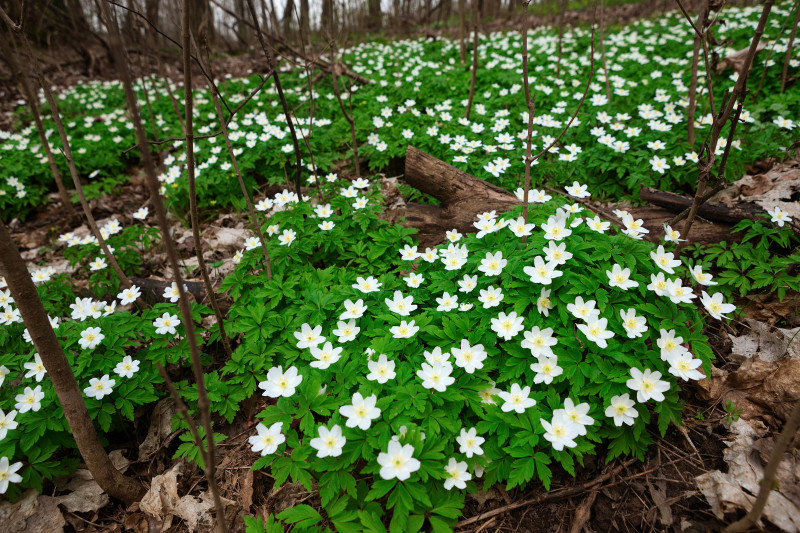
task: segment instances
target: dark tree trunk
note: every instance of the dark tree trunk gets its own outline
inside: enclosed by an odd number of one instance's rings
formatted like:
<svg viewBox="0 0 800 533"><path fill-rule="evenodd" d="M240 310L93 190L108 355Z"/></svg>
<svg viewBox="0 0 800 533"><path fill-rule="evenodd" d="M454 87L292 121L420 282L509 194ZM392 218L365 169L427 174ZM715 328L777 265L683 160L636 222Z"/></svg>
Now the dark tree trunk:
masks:
<svg viewBox="0 0 800 533"><path fill-rule="evenodd" d="M336 29L333 0L322 0L321 28L323 36L327 37L329 35L332 37L335 33Z"/></svg>
<svg viewBox="0 0 800 533"><path fill-rule="evenodd" d="M245 0L235 0L235 12L238 18L236 24L236 31L238 37L246 47L250 42L251 38L250 26L243 22L249 20L249 15L246 8L246 4ZM264 23L266 24L269 22L265 20Z"/></svg>
<svg viewBox="0 0 800 533"><path fill-rule="evenodd" d="M283 32L284 36L288 37L291 33L291 23L295 6L294 0L287 0L285 7L282 21L283 27Z"/></svg>
<svg viewBox="0 0 800 533"><path fill-rule="evenodd" d="M213 13L210 7L209 0L195 0L192 5L193 9L190 13L190 25L191 31L199 43L207 42L210 45L215 42L215 33Z"/></svg>
<svg viewBox="0 0 800 533"><path fill-rule="evenodd" d="M310 33L310 13L309 0L300 0L300 22L301 38L308 42Z"/></svg>
<svg viewBox="0 0 800 533"><path fill-rule="evenodd" d="M368 16L367 27L369 31L375 31L380 30L382 24L382 20L381 5L380 0L368 0Z"/></svg>

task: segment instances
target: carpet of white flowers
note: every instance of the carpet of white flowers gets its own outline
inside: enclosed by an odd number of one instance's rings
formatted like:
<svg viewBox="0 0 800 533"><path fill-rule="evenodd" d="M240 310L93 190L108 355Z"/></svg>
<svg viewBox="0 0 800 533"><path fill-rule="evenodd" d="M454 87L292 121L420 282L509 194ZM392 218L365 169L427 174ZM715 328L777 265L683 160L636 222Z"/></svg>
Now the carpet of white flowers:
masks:
<svg viewBox="0 0 800 533"><path fill-rule="evenodd" d="M598 69L583 107L561 142L537 163L527 222L520 212L480 214L473 234L447 233L444 245L418 250L410 230L381 221L382 200L377 179L344 180L329 170L351 155L343 147L350 134L327 81L314 88L315 113L295 120L309 138L316 169L301 141L309 197L288 191L257 199L275 277L268 279L256 236L227 261L237 264L219 289L232 303L225 323L236 347L231 358L215 361L205 349L206 381L217 428L234 420L244 399L265 396L250 438L254 468L268 469L277 486L290 479L320 493L321 509L301 504L282 513L282 520L310 528L325 518L339 531L420 530L448 531L460 515L466 491L500 482L509 488L537 481L549 488L555 467L574 474L587 454L644 456L655 428L662 433L681 419L680 385L708 373L713 355L702 332L705 320L721 320L736 310L706 267L672 252L681 235L669 228L658 246L641 239L650 229L624 211L615 212L617 227L574 202L584 198L635 198L640 184L679 190L695 182L697 153L711 121L708 110L699 105L696 146L686 143L686 98L691 52L688 25L676 14L607 31L610 100ZM520 193L526 119L522 94L520 34L512 32L482 35L475 107L469 120L463 118L469 75L458 62L458 44L444 39L361 44L344 55L356 71L377 83L350 88L362 156L372 169L383 169L411 143L469 172ZM177 374L190 364L174 286L163 293L167 301L140 312L133 305L140 288L122 291L93 237L69 232L58 239L72 267L88 279L95 298L74 296L67 273L43 266L32 273L94 419L108 443L126 432L138 410L167 395L154 362L168 363ZM12 495L75 469L78 457L51 384L4 283L0 295L0 492ZM117 184L136 155L122 151L135 143L118 83L98 82L62 91L60 99L79 169L91 182ZM737 179L748 162L781 152L792 137L800 101L798 90L775 91L787 37L775 38L790 5L784 1L774 8L750 86L766 71L761 95L746 104L725 174ZM549 145L578 106L588 74L589 30L567 31L560 78L555 78L556 32L540 28L531 32L531 90L536 96L534 150ZM229 125L236 155L251 191L266 183L285 183L295 158L288 130L272 90L265 87ZM4 215L24 213L46 200L47 168L32 126L15 133L2 132L0 202ZM215 137L197 141L198 196L201 208L244 204L222 139ZM126 273L137 272L159 236L147 207L117 216L101 229ZM175 214L186 213L185 153L177 140L162 165L162 192ZM759 10L726 9L724 26L715 26L722 56L747 45ZM182 135L163 87L149 86L155 129L161 139ZM205 91L197 91L197 134L212 134L218 125ZM257 84L256 76L222 83L230 105L240 103ZM289 75L289 104L307 113L309 100L305 81ZM200 452L185 432L175 455L199 462ZM197 406L194 384L183 378L175 386L191 407ZM207 349L219 341L218 327L199 328ZM192 304L195 322L212 313L205 305ZM732 83L726 72L714 79L719 92ZM776 209L771 220L782 227L788 217ZM566 194L550 195L544 183Z"/></svg>

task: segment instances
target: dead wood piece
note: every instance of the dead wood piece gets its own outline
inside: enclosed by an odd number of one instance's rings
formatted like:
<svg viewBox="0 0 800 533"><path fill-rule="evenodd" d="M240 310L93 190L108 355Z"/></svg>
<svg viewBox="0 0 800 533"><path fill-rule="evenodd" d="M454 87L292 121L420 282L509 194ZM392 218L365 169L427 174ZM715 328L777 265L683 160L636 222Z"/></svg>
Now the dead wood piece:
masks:
<svg viewBox="0 0 800 533"><path fill-rule="evenodd" d="M737 74L741 74L747 63L746 62L750 46L748 46L722 59L716 67L717 74L721 73L726 67L730 66ZM759 42L755 51L757 53L766 48L766 44L762 42Z"/></svg>
<svg viewBox="0 0 800 533"><path fill-rule="evenodd" d="M742 203L728 207L720 204L703 203L698 210L698 215L704 219L731 224L735 224L745 219L757 219L758 215L766 214L764 209L754 203ZM641 199L655 205L677 213L682 211L692 205L692 199L683 196L678 194L645 187L641 187L640 194Z"/></svg>
<svg viewBox="0 0 800 533"><path fill-rule="evenodd" d="M424 204L406 204L404 225L420 229L418 236L422 246L443 242L445 231L457 229L462 233L475 232L473 224L477 214L488 211L505 212L520 204L519 200L509 192L460 170L412 146L408 146L405 165L405 180L410 185L440 201L442 205L436 206Z"/></svg>
<svg viewBox="0 0 800 533"><path fill-rule="evenodd" d="M166 289L172 287L174 280L166 280L150 278L131 278L131 282L142 290L143 299L150 304L166 301L163 294ZM199 281L191 281L185 280L184 284L189 294L193 295L197 302L202 302L205 296L205 288L203 283Z"/></svg>
<svg viewBox="0 0 800 533"><path fill-rule="evenodd" d="M417 237L422 247L431 246L444 242L446 231L456 229L463 234L477 232L473 224L478 214L488 211L505 212L520 204L519 200L511 193L454 167L412 146L408 146L405 164L405 179L408 184L440 201L441 205L407 203L404 207L387 211L384 216L392 223L402 221L404 226L418 229ZM663 237L662 225L673 216L672 212L664 208L651 206L639 207L609 205L605 208L610 211L616 207L624 208L637 219L642 219L644 226L651 230L647 236L648 240L657 241ZM690 240L695 243L709 244L740 239L740 235L730 233L731 224L713 224L700 221ZM688 206L692 200L684 199ZM699 216L706 218L702 210Z"/></svg>

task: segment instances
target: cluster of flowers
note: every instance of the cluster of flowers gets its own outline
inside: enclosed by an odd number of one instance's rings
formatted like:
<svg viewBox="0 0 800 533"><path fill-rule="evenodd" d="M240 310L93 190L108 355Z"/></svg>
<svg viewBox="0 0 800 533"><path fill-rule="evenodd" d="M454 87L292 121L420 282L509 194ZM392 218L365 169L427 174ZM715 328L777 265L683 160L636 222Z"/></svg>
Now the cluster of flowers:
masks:
<svg viewBox="0 0 800 533"><path fill-rule="evenodd" d="M582 223L594 231L604 232L611 224L596 217L584 219L573 215L583 210L578 203L558 209L540 227L547 244L522 270L532 284L542 286L536 308L546 317L553 308L549 287L573 258L566 240ZM533 327L525 331L525 317L515 312L500 311L491 321L491 328L503 342L512 341L524 332L519 346L531 352L534 384L550 385L563 371L552 348L560 343L552 328ZM457 382L456 368L470 375L483 368L489 354L486 348L465 338L447 351L438 346L424 350L424 361L414 371L423 388L442 393ZM457 281L459 295L446 292L435 298L437 313L466 312L478 305L487 310L499 306L504 298L502 288L489 285L474 301L466 300L478 286L478 275L490 278L502 275L509 264L502 251L494 251L479 260L476 274L467 273ZM639 414L635 403L662 402L671 385L656 369L631 367L626 384L630 392L613 396L603 413L617 426L632 425ZM576 439L587 434L587 428L595 424L588 403L577 403L567 396L549 420L540 419L545 438L556 451L577 446ZM447 246L419 251L418 247L407 245L398 251L403 261L441 264L444 270L459 271L469 260L469 251L457 229L447 232ZM664 278L664 274L674 275L681 263L661 245L650 256L662 273L651 275L650 291L677 304L690 304L697 295L678 278ZM701 380L701 360L693 355L673 329L661 329L657 345L671 375L684 380ZM310 369L325 370L340 361L345 346L338 346L323 335L323 326L305 323L294 333L297 349L311 353ZM614 334L606 317L601 317L596 301L578 296L565 308L579 323L576 327L588 341L603 349ZM406 479L421 467L412 445L403 443L403 435L395 435L376 459L382 479ZM497 405L502 412L523 413L536 404L531 385L515 382L503 391L491 383L479 393L484 404ZM356 391L338 410L345 427L367 431L382 415L376 394L365 396ZM384 298L385 309L402 319L387 330L393 339L413 338L421 328L407 318L420 308L413 295L396 290ZM265 397L286 398L293 396L305 377L297 366L283 367L273 366L259 385ZM331 332L339 345L354 341L362 331L358 322L370 309L363 298L345 299L336 326ZM517 237L532 236L535 225L522 219L504 220L492 212L480 214L476 223L477 239L506 228ZM347 440L339 423L320 425L310 444L319 457L339 457ZM366 379L382 385L396 378L401 362L367 348ZM260 423L250 441L253 451L265 455L275 453L286 440L281 421L268 426ZM445 473L444 488L464 488L471 476L466 463L453 456L442 467ZM640 337L648 330L645 318L632 308L619 310L619 324L629 339ZM639 285L630 269L615 263L606 273L608 288L626 291ZM481 446L486 440L473 428L462 428L456 441L466 458L482 454ZM720 319L736 307L723 302L721 293L709 295L703 290L701 301L710 315ZM372 276L358 277L352 288L362 295L380 292L383 284ZM620 233L639 240L647 230L627 213L617 212L626 227ZM716 283L698 265L690 271L697 284L708 287ZM402 278L411 290L426 282L423 273L413 272ZM590 196L588 186L575 182L565 190L579 199ZM677 241L681 235L667 227L667 240ZM483 469L475 464L476 475Z"/></svg>

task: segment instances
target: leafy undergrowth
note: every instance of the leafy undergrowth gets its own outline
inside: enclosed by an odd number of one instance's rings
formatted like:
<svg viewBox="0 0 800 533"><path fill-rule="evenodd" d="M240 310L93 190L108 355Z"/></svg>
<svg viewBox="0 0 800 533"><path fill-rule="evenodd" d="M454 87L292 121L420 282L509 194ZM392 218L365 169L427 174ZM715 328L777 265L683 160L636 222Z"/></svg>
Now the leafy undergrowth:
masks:
<svg viewBox="0 0 800 533"><path fill-rule="evenodd" d="M383 531L449 530L463 513L465 493L499 484L509 489L537 484L549 490L554 474L575 476L586 462L628 456L642 459L657 432L682 422L681 386L710 372L713 355L703 327L734 312L733 297L773 291L779 296L798 289L797 238L778 215L740 224L743 243L690 248L676 260L672 232L658 245L640 240L646 229L625 212L617 212L624 230L543 189L534 191L527 222L520 211L481 214L471 235L448 232L443 245L422 251L413 246L413 231L382 221L383 202L376 179L347 180L330 171L347 153L342 147L350 132L327 85L317 86L315 120L294 119L308 131L317 169L303 152L308 197L286 191L257 200L274 278L267 277L260 241L252 235L227 263L234 263L218 290L228 303L225 325L235 339L232 358L219 357L219 330L205 305L192 303L218 443L233 437L220 430L242 415L245 401L262 394L267 402L249 436L251 466L270 472L273 490L290 481L319 492L321 507L297 505L266 521L247 520L248 531L278 531L290 523L304 530ZM378 82L351 90L362 151L372 169L382 168L410 142L474 174L514 190L521 172L523 112L519 81L519 34L498 33L482 36L477 98L471 120L459 119L466 103L452 97L469 79L457 63L457 43L416 40L361 45L345 53L353 68ZM634 197L641 184L679 191L694 181L696 148L685 142L686 29L672 14L659 21L643 21L607 34L612 99L597 80L590 85L586 104L560 144L534 170L578 199ZM130 428L135 416L168 395L154 363L164 363L193 414L198 404L174 287L166 288L163 302L141 312L131 305L140 291L122 291L93 237L76 232L60 235L72 271L64 275L42 264L32 274L103 440L109 445ZM6 287L0 287L0 452L0 490L13 499L25 488L48 489L53 479L74 470L79 458L53 389ZM120 149L134 143L118 83L104 82L68 89L59 99L75 143L76 162L97 193L114 186L130 162ZM555 35L549 28L533 31L532 89L537 95L535 150L549 144L578 104L588 66L589 31L579 28L567 33L560 81L553 76ZM249 188L283 181L294 159L283 116L267 88L231 123L232 139ZM768 64L763 96L746 110L725 175L738 178L746 164L761 156L781 154L795 124L788 113L798 103L798 92L776 93L776 66ZM48 178L31 128L3 136L3 214L21 214L44 199ZM243 202L221 141L212 138L198 142L198 193L203 207L242 208ZM141 208L127 227L113 219L101 228L125 273L138 274L160 240L147 208ZM187 201L180 141L164 161L161 188L172 212L183 217ZM755 9L725 10L730 20L722 29L732 50L745 43L758 13ZM166 97L151 102L160 135L181 135ZM216 125L205 92L197 91L198 134L212 133ZM286 72L291 106L307 101L305 81ZM200 452L184 431L174 457L200 463ZM223 83L232 104L255 85L255 77ZM85 279L93 296L75 296L69 274ZM708 132L708 114L698 117L698 140ZM715 76L717 91L732 81ZM176 416L173 428L183 432L186 424ZM786 38L767 43L779 52Z"/></svg>

